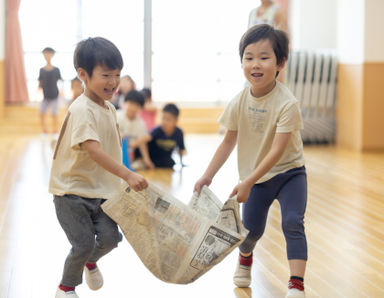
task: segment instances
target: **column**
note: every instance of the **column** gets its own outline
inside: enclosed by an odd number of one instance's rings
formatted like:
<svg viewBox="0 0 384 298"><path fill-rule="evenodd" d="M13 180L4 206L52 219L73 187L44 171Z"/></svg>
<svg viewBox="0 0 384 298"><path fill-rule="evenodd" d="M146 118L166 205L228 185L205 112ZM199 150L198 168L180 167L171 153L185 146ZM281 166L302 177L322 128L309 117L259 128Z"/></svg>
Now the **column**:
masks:
<svg viewBox="0 0 384 298"><path fill-rule="evenodd" d="M145 0L144 3L144 87L151 88L152 84L152 0Z"/></svg>
<svg viewBox="0 0 384 298"><path fill-rule="evenodd" d="M384 19L381 12L384 11L384 0L338 0L338 46L339 58L338 81L337 128L337 145L358 151L384 150L384 119L383 115L384 107L384 95L383 91L384 81L384 35L379 33L384 26Z"/></svg>
<svg viewBox="0 0 384 298"><path fill-rule="evenodd" d="M384 33L383 35L384 21L383 15L384 9L384 1L380 0L366 0L365 3L364 54L363 98L362 123L362 150L380 150L384 151L384 80Z"/></svg>

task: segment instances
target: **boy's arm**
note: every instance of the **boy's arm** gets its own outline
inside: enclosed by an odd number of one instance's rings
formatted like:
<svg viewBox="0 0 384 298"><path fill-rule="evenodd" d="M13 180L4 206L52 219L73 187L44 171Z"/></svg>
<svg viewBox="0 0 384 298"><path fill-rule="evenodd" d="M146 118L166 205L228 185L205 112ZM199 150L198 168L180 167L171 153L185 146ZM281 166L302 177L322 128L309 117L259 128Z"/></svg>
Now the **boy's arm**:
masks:
<svg viewBox="0 0 384 298"><path fill-rule="evenodd" d="M217 172L225 162L233 150L236 144L237 140L237 131L228 130L222 142L216 151L208 167L202 177L197 181L193 190L200 194L201 188L205 185L209 186L211 183L213 178Z"/></svg>
<svg viewBox="0 0 384 298"><path fill-rule="evenodd" d="M187 152L186 151L185 149L181 149L183 150L179 150L179 154L181 158L182 157L185 156Z"/></svg>
<svg viewBox="0 0 384 298"><path fill-rule="evenodd" d="M186 155L187 152L186 151L184 141L184 134L182 130L180 129L181 136L180 134L180 136L176 142L178 147L178 151L180 159L180 163L182 167L183 166L182 157Z"/></svg>
<svg viewBox="0 0 384 298"><path fill-rule="evenodd" d="M138 138L133 142L130 145L131 148L136 149L134 148L139 148L143 145L145 145L152 140L152 136L150 134L146 134Z"/></svg>
<svg viewBox="0 0 384 298"><path fill-rule="evenodd" d="M180 150L180 148L178 151L180 159L180 164L183 168L185 165L183 163L183 156L186 155L186 150L184 149Z"/></svg>
<svg viewBox="0 0 384 298"><path fill-rule="evenodd" d="M290 138L292 133L276 133L272 143L272 147L264 158L249 177L248 177L234 188L230 196L231 197L237 194L237 200L240 202L247 202L252 186L274 166L279 160L283 154Z"/></svg>
<svg viewBox="0 0 384 298"><path fill-rule="evenodd" d="M40 69L39 74L38 80L39 84L38 85L38 89L42 89L42 69Z"/></svg>
<svg viewBox="0 0 384 298"><path fill-rule="evenodd" d="M289 32L287 17L283 9L281 9L281 8L276 11L273 22L274 22L274 27L285 32L288 36L289 34L288 30Z"/></svg>
<svg viewBox="0 0 384 298"><path fill-rule="evenodd" d="M89 153L92 160L93 160L102 167L106 170L115 175L121 178L127 182L135 191L140 191L148 187L147 181L140 175L134 173L121 164L120 164L115 161L106 153L100 148L99 142L92 140L87 140L80 145Z"/></svg>
<svg viewBox="0 0 384 298"><path fill-rule="evenodd" d="M155 167L152 161L151 160L149 155L147 143L143 143L145 144L141 144L139 147L140 152L143 158L143 160L146 166L151 169L154 169Z"/></svg>

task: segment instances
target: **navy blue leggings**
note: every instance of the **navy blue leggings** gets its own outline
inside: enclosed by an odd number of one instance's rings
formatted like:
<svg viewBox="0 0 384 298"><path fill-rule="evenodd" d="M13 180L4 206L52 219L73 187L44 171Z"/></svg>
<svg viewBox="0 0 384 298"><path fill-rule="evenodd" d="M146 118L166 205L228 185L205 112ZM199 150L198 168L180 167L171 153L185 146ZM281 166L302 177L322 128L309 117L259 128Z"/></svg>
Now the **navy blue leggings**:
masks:
<svg viewBox="0 0 384 298"><path fill-rule="evenodd" d="M263 235L265 228L269 209L275 198L279 201L282 218L282 228L286 241L287 254L288 260L295 259L307 260L307 245L304 227L304 216L306 208L307 196L307 180L305 167L301 167L292 169L284 173L278 175L263 183L255 184L251 190L250 196L247 202L243 204L243 224L250 232L245 240L240 246L240 251L244 253L248 253L252 252L257 242Z"/></svg>

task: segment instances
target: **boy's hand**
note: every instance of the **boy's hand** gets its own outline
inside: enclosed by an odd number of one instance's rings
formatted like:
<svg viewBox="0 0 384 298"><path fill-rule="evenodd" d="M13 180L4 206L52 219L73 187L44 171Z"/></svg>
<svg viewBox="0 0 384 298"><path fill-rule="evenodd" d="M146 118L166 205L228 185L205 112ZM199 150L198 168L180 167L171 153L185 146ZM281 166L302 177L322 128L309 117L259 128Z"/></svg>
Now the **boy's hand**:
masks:
<svg viewBox="0 0 384 298"><path fill-rule="evenodd" d="M201 190L204 185L209 186L212 182L212 178L204 176L197 181L194 187L194 191L198 193L200 195Z"/></svg>
<svg viewBox="0 0 384 298"><path fill-rule="evenodd" d="M244 181L238 184L233 190L229 197L231 198L236 195L237 195L237 200L239 203L243 203L247 202L248 199L250 194L251 189L253 186L255 184L247 180L244 180Z"/></svg>
<svg viewBox="0 0 384 298"><path fill-rule="evenodd" d="M148 187L148 183L145 178L138 174L132 172L131 171L129 175L125 180L134 191L138 192L143 190L147 188Z"/></svg>
<svg viewBox="0 0 384 298"><path fill-rule="evenodd" d="M151 160L149 159L144 159L144 162L147 167L152 170L153 168L154 170L155 166Z"/></svg>

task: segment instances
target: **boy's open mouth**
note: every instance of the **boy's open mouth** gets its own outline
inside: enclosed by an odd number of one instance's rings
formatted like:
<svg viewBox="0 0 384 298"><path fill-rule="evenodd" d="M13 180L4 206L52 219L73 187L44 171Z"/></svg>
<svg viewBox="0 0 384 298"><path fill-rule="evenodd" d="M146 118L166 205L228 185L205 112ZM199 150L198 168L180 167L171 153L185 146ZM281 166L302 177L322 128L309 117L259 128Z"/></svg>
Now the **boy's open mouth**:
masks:
<svg viewBox="0 0 384 298"><path fill-rule="evenodd" d="M113 88L114 89L110 89L104 88L104 92L109 93L113 93L115 89Z"/></svg>
<svg viewBox="0 0 384 298"><path fill-rule="evenodd" d="M263 73L255 73L251 74L252 76L258 78L263 76Z"/></svg>

